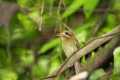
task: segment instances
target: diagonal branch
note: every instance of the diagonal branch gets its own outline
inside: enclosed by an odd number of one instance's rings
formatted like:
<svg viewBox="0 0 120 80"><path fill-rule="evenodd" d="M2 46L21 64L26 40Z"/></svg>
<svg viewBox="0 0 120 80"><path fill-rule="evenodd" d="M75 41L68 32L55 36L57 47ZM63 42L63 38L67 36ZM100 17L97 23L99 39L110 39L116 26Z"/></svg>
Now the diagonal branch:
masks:
<svg viewBox="0 0 120 80"><path fill-rule="evenodd" d="M55 77L59 75L74 64L74 62L75 62L81 58L81 57L86 55L100 46L105 43L109 41L116 36L114 35L113 34L112 36L111 33L112 34L120 32L120 25L117 26L117 27L110 32L104 35L101 37L103 38L99 38L95 39L88 44L84 47L75 53L70 56L70 57L65 60L63 64L61 64L60 68L57 69L57 71L54 71L56 72L46 78L50 78ZM111 35L110 37L107 35ZM106 36L108 37L103 37L104 36Z"/></svg>

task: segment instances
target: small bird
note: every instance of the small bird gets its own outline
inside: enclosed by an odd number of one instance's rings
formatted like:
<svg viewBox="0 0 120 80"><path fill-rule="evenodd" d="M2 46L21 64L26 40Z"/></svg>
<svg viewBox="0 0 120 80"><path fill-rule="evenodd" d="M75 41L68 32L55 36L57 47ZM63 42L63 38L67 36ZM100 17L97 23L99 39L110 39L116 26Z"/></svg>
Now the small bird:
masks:
<svg viewBox="0 0 120 80"><path fill-rule="evenodd" d="M72 31L68 31L66 30L61 32L57 35L60 37L62 45L63 50L66 56L66 57L70 57L71 55L79 49L79 43L77 39L73 33ZM75 73L78 74L80 70L80 63L78 61L74 63Z"/></svg>

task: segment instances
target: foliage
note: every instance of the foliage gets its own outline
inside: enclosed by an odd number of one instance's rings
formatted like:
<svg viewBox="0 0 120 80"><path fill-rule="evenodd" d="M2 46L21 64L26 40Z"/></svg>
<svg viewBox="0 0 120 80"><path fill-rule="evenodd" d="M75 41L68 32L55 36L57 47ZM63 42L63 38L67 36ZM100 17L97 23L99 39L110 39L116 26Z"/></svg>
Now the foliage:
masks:
<svg viewBox="0 0 120 80"><path fill-rule="evenodd" d="M120 77L119 78L120 73L120 69L119 71L120 66L119 62L120 56L120 47L119 47L115 49L114 52L114 71L112 77L112 79L119 79Z"/></svg>
<svg viewBox="0 0 120 80"><path fill-rule="evenodd" d="M99 78L103 76L104 74L105 76L105 74L104 70L100 69L99 69L94 72L92 74L89 79L92 80L99 80Z"/></svg>
<svg viewBox="0 0 120 80"><path fill-rule="evenodd" d="M39 79L55 71L60 65L64 60L65 57L61 48L61 44L58 38L56 38L56 34L55 30L59 31L59 28L64 28L64 24L68 26L72 29L80 43L80 47L82 47L85 45L82 43L86 43L91 37L95 35L98 36L111 31L118 23L119 25L120 17L119 11L117 12L116 10L120 10L119 0L113 0L108 1L98 0L15 0L17 1L13 0L12 1L20 7L20 10L13 15L10 22L9 26L0 25L0 80L22 80L21 75L28 78L24 80L26 80ZM97 78L103 76L105 72L104 69L96 71L90 76L90 80L97 80ZM114 57L114 75L119 69L119 59L120 55L115 52ZM106 2L111 2L109 1L113 1L113 4L108 6L111 10L116 11L115 13L111 11L107 11L106 6L105 8L101 8L100 5L104 4ZM0 2L1 4L5 2L11 2L11 0L2 0ZM102 19L105 14L105 19L101 26L100 24L98 23L103 20L104 19ZM83 63L87 63L85 57L83 57ZM26 70L30 73L28 75L24 75ZM95 52L93 51L91 56L94 58ZM103 12L96 11L94 11L100 8ZM60 80L64 80L64 76L62 76Z"/></svg>

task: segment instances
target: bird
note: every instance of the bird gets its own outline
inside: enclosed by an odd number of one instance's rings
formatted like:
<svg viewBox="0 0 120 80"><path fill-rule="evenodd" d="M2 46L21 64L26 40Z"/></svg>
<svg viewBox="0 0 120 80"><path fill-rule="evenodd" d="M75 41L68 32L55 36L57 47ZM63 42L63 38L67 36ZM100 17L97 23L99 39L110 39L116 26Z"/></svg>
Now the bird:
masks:
<svg viewBox="0 0 120 80"><path fill-rule="evenodd" d="M63 30L62 32L58 33L57 37L58 35L60 39L62 44L62 48L64 52L66 57L68 58L69 57L79 49L80 47L79 43L73 32L69 30ZM77 75L80 71L80 63L81 62L77 61L74 63L75 72Z"/></svg>

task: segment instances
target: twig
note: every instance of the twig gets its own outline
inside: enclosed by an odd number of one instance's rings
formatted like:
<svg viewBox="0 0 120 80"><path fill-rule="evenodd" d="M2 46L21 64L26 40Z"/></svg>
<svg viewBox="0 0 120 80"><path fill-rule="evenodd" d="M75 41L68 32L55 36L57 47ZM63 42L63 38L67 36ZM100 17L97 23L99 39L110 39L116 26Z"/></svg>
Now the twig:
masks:
<svg viewBox="0 0 120 80"><path fill-rule="evenodd" d="M40 18L39 29L38 27L39 31L41 31L42 26L43 22L43 15L42 17L44 10L44 0L42 0L41 10L40 14Z"/></svg>

